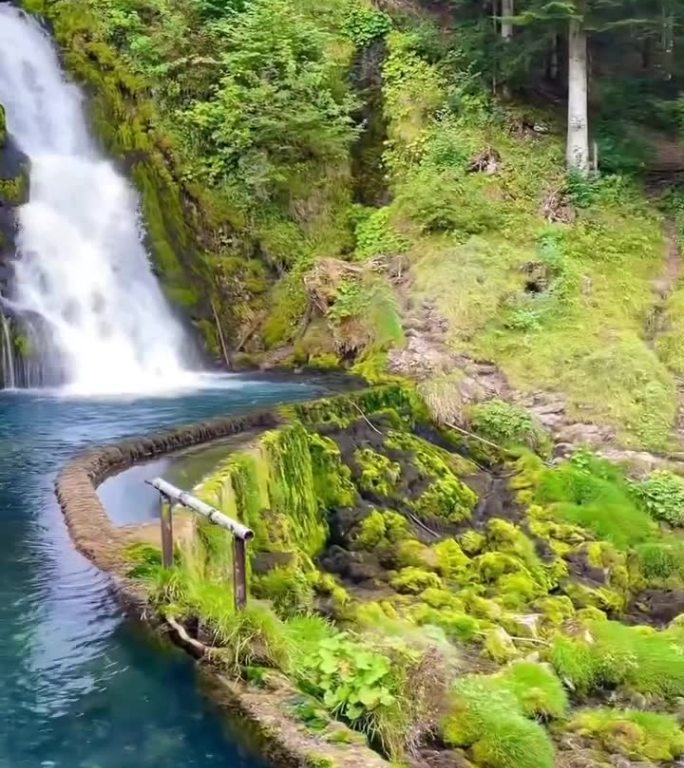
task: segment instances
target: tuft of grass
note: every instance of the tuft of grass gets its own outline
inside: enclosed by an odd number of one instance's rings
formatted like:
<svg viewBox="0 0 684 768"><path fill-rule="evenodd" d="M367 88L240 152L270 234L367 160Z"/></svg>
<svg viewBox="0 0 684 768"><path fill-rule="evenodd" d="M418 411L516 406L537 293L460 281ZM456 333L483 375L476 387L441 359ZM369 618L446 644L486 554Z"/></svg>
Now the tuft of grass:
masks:
<svg viewBox="0 0 684 768"><path fill-rule="evenodd" d="M502 678L508 690L512 692L518 701L524 715L531 718L539 717L547 719L563 717L567 713L568 701L566 691L561 682L550 667L541 664L530 662L519 662L513 664L503 672Z"/></svg>
<svg viewBox="0 0 684 768"><path fill-rule="evenodd" d="M676 718L671 715L628 709L624 710L612 709L586 709L576 713L568 725L569 730L594 739L608 752L622 754L630 758L659 762L671 762L684 754L684 735Z"/></svg>
<svg viewBox="0 0 684 768"><path fill-rule="evenodd" d="M554 514L567 522L589 529L600 539L609 541L620 549L625 550L650 539L656 534L657 528L644 508L636 501L626 480L619 467L582 451L557 468L543 470L540 474L536 491L536 499L539 503L551 505Z"/></svg>
<svg viewBox="0 0 684 768"><path fill-rule="evenodd" d="M470 675L459 680L455 686L451 710L442 724L441 735L447 745L455 747L468 747L472 749L476 763L494 768L552 768L554 761L554 750L551 740L541 725L526 718L523 713L518 698L507 686L503 679L491 676Z"/></svg>
<svg viewBox="0 0 684 768"><path fill-rule="evenodd" d="M667 701L673 700L684 695L684 657L681 653L676 636L670 631L657 631L644 627L629 627L612 621L591 622L586 635L579 637L558 636L553 643L550 656L551 662L560 678L582 695L613 688L617 686L624 686L635 692Z"/></svg>

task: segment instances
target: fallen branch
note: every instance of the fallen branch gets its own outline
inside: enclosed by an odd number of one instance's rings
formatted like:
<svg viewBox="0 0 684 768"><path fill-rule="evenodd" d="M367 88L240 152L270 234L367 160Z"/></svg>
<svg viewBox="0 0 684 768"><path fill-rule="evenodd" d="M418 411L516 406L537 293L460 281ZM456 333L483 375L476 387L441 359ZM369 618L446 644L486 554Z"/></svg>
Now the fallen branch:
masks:
<svg viewBox="0 0 684 768"><path fill-rule="evenodd" d="M207 646L189 635L186 629L181 624L171 617L166 616L166 620L169 625L175 632L180 640L185 644L197 651L200 656L210 657L217 649L211 646Z"/></svg>
<svg viewBox="0 0 684 768"><path fill-rule="evenodd" d="M509 451L501 446L476 434L454 424L449 422L445 422L446 426L474 439L479 441L504 453L509 453Z"/></svg>
<svg viewBox="0 0 684 768"><path fill-rule="evenodd" d="M211 299L210 303L213 314L224 359L228 370L232 370L232 365L223 333L219 317L213 299Z"/></svg>
<svg viewBox="0 0 684 768"><path fill-rule="evenodd" d="M371 422L362 410L358 405L358 404L351 400L352 405L356 408L362 417L371 428L378 434L382 436L383 433Z"/></svg>

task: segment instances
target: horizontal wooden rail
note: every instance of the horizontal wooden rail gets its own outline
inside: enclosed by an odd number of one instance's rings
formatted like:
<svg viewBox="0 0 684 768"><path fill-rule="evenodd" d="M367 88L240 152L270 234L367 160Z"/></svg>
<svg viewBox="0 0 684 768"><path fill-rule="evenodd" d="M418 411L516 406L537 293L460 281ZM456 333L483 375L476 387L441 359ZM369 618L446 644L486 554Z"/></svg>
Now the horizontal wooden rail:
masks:
<svg viewBox="0 0 684 768"><path fill-rule="evenodd" d="M237 537L245 541L251 540L254 536L254 532L245 526L222 513L218 510L186 492L174 486L161 478L145 481L156 489L173 505L182 505L206 517L213 523L230 531Z"/></svg>
<svg viewBox="0 0 684 768"><path fill-rule="evenodd" d="M208 519L212 523L233 533L233 579L235 605L237 610L243 609L247 603L246 562L246 543L254 537L255 532L192 495L174 486L161 478L144 481L160 492L161 504L160 516L161 522L162 559L163 567L171 567L173 563L173 511L175 507L182 506L194 511Z"/></svg>

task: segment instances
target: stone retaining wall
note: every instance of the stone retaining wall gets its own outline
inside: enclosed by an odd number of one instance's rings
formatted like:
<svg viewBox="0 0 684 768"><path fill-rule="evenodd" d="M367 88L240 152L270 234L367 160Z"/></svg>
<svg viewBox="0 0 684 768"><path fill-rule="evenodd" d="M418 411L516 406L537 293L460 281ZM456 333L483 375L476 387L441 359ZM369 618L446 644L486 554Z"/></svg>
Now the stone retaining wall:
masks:
<svg viewBox="0 0 684 768"><path fill-rule="evenodd" d="M125 577L124 548L131 541L130 532L113 525L96 491L97 487L108 477L132 466L180 450L255 429L269 429L279 424L279 418L272 412L257 412L245 416L213 419L164 431L150 437L135 438L92 449L73 458L56 478L56 493L76 548L98 567L119 579Z"/></svg>

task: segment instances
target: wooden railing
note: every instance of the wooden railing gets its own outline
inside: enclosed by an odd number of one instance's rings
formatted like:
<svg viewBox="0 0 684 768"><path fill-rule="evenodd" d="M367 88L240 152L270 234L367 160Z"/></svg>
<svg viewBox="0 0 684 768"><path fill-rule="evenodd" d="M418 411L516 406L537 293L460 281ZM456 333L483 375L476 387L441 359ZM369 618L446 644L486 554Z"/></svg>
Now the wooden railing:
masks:
<svg viewBox="0 0 684 768"><path fill-rule="evenodd" d="M162 557L162 563L165 568L172 568L174 551L173 530L173 510L182 506L203 516L211 523L230 531L233 536L233 575L234 597L236 610L241 610L246 606L247 598L246 545L254 536L253 531L187 492L176 487L161 478L145 481L160 493L160 510Z"/></svg>

